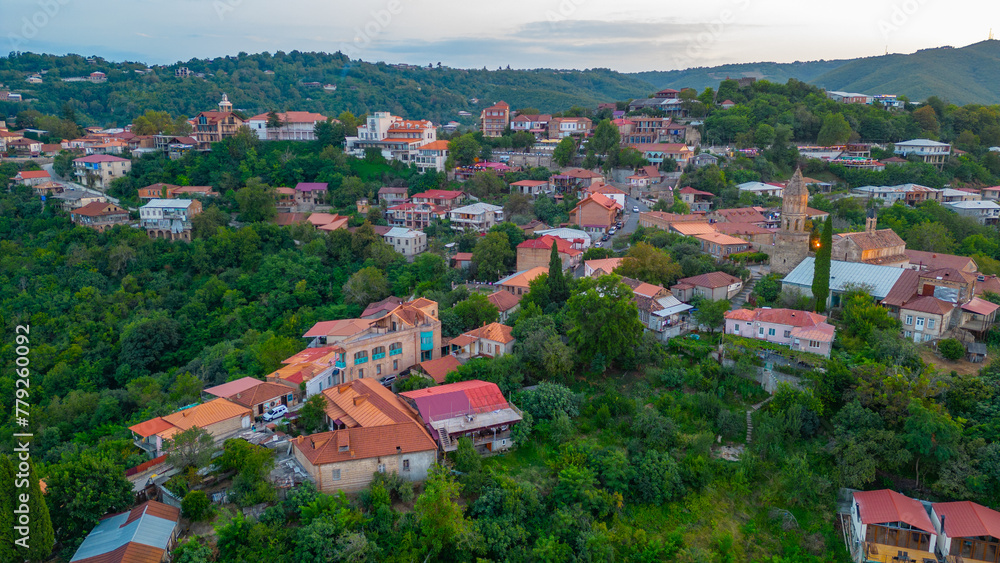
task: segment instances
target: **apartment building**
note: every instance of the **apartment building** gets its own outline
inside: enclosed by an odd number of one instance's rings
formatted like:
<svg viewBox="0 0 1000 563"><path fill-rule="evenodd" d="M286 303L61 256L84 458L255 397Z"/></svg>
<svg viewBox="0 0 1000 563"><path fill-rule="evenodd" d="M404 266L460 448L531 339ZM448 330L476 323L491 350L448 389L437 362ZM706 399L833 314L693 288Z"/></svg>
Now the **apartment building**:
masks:
<svg viewBox="0 0 1000 563"><path fill-rule="evenodd" d="M192 218L203 211L201 201L188 199L154 199L140 208L140 226L146 230L150 238L162 238L170 240L181 240L190 241L192 237Z"/></svg>
<svg viewBox="0 0 1000 563"><path fill-rule="evenodd" d="M422 361L434 359L440 356L441 342L441 323L438 317L438 303L424 298L404 303L379 318L365 319L344 319L317 323L304 334L304 338L310 339L309 348L331 347L335 356L334 365L339 371L331 373L334 385L367 377L379 378L389 375L394 375Z"/></svg>
<svg viewBox="0 0 1000 563"><path fill-rule="evenodd" d="M373 149L380 151L383 157L389 160L395 160L408 164L415 163L418 156L418 149L436 141L436 129L431 121L423 120L407 120L386 112L376 112L367 118L366 123L358 128L356 137L347 137L345 152L362 158L366 150Z"/></svg>
<svg viewBox="0 0 1000 563"><path fill-rule="evenodd" d="M275 126L270 125L271 117L269 113L259 114L248 119L247 124L254 133L262 140L284 140L307 141L316 140L315 131L316 124L326 121L326 117L321 114L303 111L291 111L274 114L279 124Z"/></svg>
<svg viewBox="0 0 1000 563"><path fill-rule="evenodd" d="M952 148L950 144L926 139L914 139L908 141L900 142L894 144L894 153L904 158L913 155L917 156L922 162L934 165L940 169L947 161L951 153Z"/></svg>
<svg viewBox="0 0 1000 563"><path fill-rule="evenodd" d="M504 212L501 206L479 202L473 204L453 209L448 213L452 228L463 231L485 232L494 226L504 221Z"/></svg>
<svg viewBox="0 0 1000 563"><path fill-rule="evenodd" d="M219 103L219 110L201 112L193 118L194 126L192 134L200 150L207 150L211 149L211 144L236 135L237 131L244 125L244 121L232 111L232 104L228 99L227 95L223 94L222 99Z"/></svg>
<svg viewBox="0 0 1000 563"><path fill-rule="evenodd" d="M399 253L403 255L409 259L427 250L427 236L423 231L400 227L393 227L383 235L383 239Z"/></svg>
<svg viewBox="0 0 1000 563"><path fill-rule="evenodd" d="M484 136L489 137L500 137L511 123L510 114L510 106L505 102L501 101L490 107L483 109L481 113L481 130Z"/></svg>
<svg viewBox="0 0 1000 563"><path fill-rule="evenodd" d="M114 179L122 177L131 171L131 160L109 155L90 155L73 160L74 166L74 173L78 183L101 190L106 190Z"/></svg>

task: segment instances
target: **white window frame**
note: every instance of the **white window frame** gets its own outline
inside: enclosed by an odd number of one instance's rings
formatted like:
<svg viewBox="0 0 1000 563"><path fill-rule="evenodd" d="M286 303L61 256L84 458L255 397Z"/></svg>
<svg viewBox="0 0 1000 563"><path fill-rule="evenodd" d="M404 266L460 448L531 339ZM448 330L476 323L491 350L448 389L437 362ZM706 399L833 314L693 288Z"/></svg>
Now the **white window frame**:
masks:
<svg viewBox="0 0 1000 563"><path fill-rule="evenodd" d="M908 325L912 325L913 323L913 316L911 315L906 315L906 320L905 324Z"/></svg>
<svg viewBox="0 0 1000 563"><path fill-rule="evenodd" d="M916 319L915 330L920 331L922 331L925 325L925 318L923 317L917 317Z"/></svg>

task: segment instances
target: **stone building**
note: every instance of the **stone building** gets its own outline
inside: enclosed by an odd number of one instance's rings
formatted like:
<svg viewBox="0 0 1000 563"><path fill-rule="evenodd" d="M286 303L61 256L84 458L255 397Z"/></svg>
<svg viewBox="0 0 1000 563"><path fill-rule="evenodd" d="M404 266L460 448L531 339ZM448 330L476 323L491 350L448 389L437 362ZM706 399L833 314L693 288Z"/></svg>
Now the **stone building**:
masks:
<svg viewBox="0 0 1000 563"><path fill-rule="evenodd" d="M849 262L862 262L870 264L887 266L904 267L908 266L909 262L904 241L891 229L877 229L877 217L874 209L870 209L867 216L865 232L843 233L835 236L833 240L832 259Z"/></svg>
<svg viewBox="0 0 1000 563"><path fill-rule="evenodd" d="M771 271L775 273L788 273L807 257L809 250L809 232L806 228L809 193L802 177L801 170L797 169L784 191L780 228L775 237L775 245L771 258Z"/></svg>

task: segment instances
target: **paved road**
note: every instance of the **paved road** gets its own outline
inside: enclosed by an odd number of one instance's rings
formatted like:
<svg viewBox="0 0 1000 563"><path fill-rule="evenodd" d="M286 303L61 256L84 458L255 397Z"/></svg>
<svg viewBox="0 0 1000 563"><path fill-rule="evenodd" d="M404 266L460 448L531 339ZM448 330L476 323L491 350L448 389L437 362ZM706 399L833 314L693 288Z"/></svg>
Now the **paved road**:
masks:
<svg viewBox="0 0 1000 563"><path fill-rule="evenodd" d="M66 184L70 187L87 192L92 194L104 196L108 201L116 205L120 205L119 200L104 193L98 190L89 188L80 184L64 179L55 173L52 164L45 164L41 167L49 173L53 180ZM135 210L135 208L127 208L130 210Z"/></svg>

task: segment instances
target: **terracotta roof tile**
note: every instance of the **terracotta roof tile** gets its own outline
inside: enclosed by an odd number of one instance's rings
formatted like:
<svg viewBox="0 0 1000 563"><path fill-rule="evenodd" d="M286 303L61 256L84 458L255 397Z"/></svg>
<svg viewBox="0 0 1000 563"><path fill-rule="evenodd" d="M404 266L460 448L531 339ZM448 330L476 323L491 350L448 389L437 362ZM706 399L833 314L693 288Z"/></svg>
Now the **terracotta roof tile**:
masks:
<svg viewBox="0 0 1000 563"><path fill-rule="evenodd" d="M230 396L229 400L235 403L248 407L252 407L260 403L272 400L281 397L290 393L289 386L268 382L262 382L255 386Z"/></svg>
<svg viewBox="0 0 1000 563"><path fill-rule="evenodd" d="M733 284L740 283L741 279L721 271L717 271L686 278L680 278L679 283L687 283L696 286L712 288L726 287Z"/></svg>
<svg viewBox="0 0 1000 563"><path fill-rule="evenodd" d="M486 339L506 344L515 341L511 333L512 329L508 326L495 322L482 327L467 332L463 334L479 339Z"/></svg>
<svg viewBox="0 0 1000 563"><path fill-rule="evenodd" d="M488 298L491 303L498 308L501 313L508 311L518 306L520 298L510 293L510 292L499 290L489 295Z"/></svg>
<svg viewBox="0 0 1000 563"><path fill-rule="evenodd" d="M854 242L863 250L872 250L890 248L905 248L905 242L891 229L880 229L870 232L841 233L839 236L849 239Z"/></svg>

